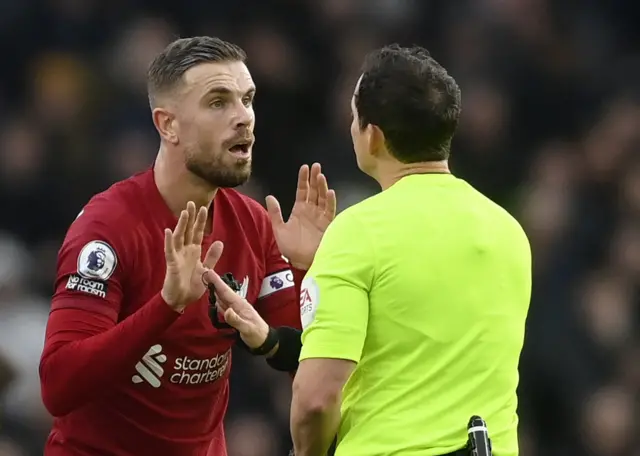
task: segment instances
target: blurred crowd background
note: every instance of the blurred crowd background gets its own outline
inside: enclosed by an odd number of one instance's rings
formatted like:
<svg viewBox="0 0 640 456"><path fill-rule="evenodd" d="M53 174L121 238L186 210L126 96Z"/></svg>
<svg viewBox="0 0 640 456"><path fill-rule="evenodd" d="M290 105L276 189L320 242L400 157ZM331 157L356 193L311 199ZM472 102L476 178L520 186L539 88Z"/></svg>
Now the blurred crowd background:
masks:
<svg viewBox="0 0 640 456"><path fill-rule="evenodd" d="M244 46L258 90L254 178L243 190L261 200L273 192L289 208L292 202L298 166L320 160L343 209L377 191L374 183L357 171L349 136L349 101L364 53L380 45L394 42L425 45L459 82L463 96L463 116L453 149L451 169L513 213L524 224L533 245L535 263L534 292L521 368L520 410L522 456L639 455L640 318L640 37L637 6L629 0L242 0L185 0L181 2L161 0L0 0L0 309L0 456L40 456L50 420L40 401L37 369L55 270L55 257L66 229L87 200L116 181L151 165L158 146L145 94L145 71L152 57L174 38L195 35L216 35ZM289 378L269 370L265 364L236 353L232 375L232 397L227 423L230 456L278 456L288 451Z"/></svg>

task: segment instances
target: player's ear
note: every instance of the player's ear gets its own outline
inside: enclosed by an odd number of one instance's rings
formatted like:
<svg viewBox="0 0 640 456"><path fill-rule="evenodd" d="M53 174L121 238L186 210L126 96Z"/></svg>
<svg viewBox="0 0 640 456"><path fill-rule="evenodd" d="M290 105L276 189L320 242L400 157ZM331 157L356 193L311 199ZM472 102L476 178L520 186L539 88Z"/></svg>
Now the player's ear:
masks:
<svg viewBox="0 0 640 456"><path fill-rule="evenodd" d="M152 118L154 125L162 139L172 144L177 145L178 143L178 135L175 117L171 112L164 108L157 107L152 110Z"/></svg>

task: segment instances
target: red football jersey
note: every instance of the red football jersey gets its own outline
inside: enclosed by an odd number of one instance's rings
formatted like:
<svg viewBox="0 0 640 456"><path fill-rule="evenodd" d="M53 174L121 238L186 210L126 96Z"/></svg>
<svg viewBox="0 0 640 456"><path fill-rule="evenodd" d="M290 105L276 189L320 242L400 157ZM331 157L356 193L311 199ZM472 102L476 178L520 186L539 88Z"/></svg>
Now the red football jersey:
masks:
<svg viewBox="0 0 640 456"><path fill-rule="evenodd" d="M199 456L226 456L223 421L228 401L228 379L234 335L232 330L214 328L208 316L208 294L178 315L159 296L165 276L163 233L165 228L174 228L177 220L163 200L155 184L153 171L149 170L117 184L90 200L70 228L59 253L55 290L40 369L44 403L56 418L44 452L49 456ZM219 274L231 273L240 285L238 293L254 304L270 325L300 327L299 308L296 290L304 272L292 270L278 250L267 213L257 202L231 189L219 189L213 201L213 229L203 242L203 256L214 240L224 241L224 252L215 269Z"/></svg>

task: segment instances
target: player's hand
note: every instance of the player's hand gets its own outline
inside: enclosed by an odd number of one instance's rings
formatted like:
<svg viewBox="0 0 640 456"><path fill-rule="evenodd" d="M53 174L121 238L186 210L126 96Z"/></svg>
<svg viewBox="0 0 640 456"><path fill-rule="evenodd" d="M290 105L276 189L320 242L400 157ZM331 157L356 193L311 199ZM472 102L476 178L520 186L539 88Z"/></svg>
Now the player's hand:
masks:
<svg viewBox="0 0 640 456"><path fill-rule="evenodd" d="M219 310L223 312L226 323L236 329L247 346L252 349L260 348L266 340L269 332L269 326L262 318L252 305L232 290L222 279L219 275L212 270L209 270L206 275L207 281L215 287L216 304Z"/></svg>
<svg viewBox="0 0 640 456"><path fill-rule="evenodd" d="M284 222L280 206L276 198L269 195L266 200L267 207L271 220L277 244L281 252L295 268L306 270L310 267L323 235L328 226L335 217L336 211L336 196L334 190L329 190L326 178L322 173L320 164L314 163L310 170L308 165L303 165L299 172L295 203L288 221Z"/></svg>
<svg viewBox="0 0 640 456"><path fill-rule="evenodd" d="M196 214L196 207L193 202L189 202L186 209L181 212L178 222L174 230L166 229L164 246L166 262L166 272L165 279L161 294L166 303L175 310L181 312L188 306L201 298L206 289L203 279L205 272L212 269L220 258L223 250L223 244L219 241L213 242L202 262L202 244L207 217L207 208L202 206Z"/></svg>

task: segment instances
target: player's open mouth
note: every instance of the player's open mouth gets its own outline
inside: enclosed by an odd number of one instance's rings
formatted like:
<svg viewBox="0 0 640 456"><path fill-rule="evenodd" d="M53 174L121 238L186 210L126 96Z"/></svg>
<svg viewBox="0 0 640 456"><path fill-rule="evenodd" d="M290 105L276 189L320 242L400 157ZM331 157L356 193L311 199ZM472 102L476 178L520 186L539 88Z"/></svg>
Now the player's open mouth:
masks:
<svg viewBox="0 0 640 456"><path fill-rule="evenodd" d="M229 148L230 152L237 157L242 158L248 158L250 155L250 148L251 144L251 141L241 142Z"/></svg>

